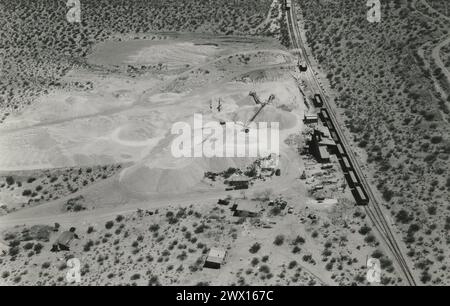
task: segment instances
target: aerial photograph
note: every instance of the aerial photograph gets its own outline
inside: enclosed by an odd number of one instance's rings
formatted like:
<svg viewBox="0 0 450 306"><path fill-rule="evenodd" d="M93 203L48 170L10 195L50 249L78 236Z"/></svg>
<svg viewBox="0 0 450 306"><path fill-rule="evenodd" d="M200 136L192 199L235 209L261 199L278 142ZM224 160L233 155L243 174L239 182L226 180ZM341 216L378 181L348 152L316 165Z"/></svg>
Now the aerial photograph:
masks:
<svg viewBox="0 0 450 306"><path fill-rule="evenodd" d="M282 288L321 286L450 286L450 2L446 0L0 0L0 286L171 286L171 301L276 301Z"/></svg>

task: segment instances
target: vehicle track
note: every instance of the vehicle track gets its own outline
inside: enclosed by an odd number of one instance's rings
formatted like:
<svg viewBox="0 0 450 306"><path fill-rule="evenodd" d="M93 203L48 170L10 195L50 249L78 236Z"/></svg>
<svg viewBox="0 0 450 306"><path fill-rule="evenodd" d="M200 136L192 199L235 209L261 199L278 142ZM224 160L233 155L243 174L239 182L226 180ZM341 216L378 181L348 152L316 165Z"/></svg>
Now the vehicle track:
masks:
<svg viewBox="0 0 450 306"><path fill-rule="evenodd" d="M322 95L325 106L329 111L330 117L334 124L337 132L344 146L348 148L348 156L353 164L356 172L363 186L368 194L370 201L365 208L366 213L376 228L387 247L394 257L404 276L405 281L410 285L415 286L417 285L414 275L411 271L393 232L384 214L379 200L372 190L363 173L360 165L353 152L350 148L349 143L338 123L336 113L334 108L330 103L315 74L312 70L311 62L309 58L301 38L300 31L294 15L295 5L293 0L290 10L287 15L287 19L289 31L292 35L291 40L294 48L301 50L302 56L308 67L307 72L312 80L311 85L317 87L318 92Z"/></svg>

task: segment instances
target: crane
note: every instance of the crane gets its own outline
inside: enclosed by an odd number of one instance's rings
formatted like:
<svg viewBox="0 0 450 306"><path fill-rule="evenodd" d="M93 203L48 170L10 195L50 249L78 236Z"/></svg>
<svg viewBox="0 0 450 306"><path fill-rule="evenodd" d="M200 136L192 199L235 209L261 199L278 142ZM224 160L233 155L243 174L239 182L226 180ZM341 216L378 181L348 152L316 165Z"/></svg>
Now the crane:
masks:
<svg viewBox="0 0 450 306"><path fill-rule="evenodd" d="M275 95L271 94L266 102L262 102L256 93L257 92L252 91L248 94L254 99L256 105L261 105L261 106L257 111L245 125L244 128L245 133L247 133L249 132L249 128L248 127L256 118L260 113L268 104L272 103L275 98Z"/></svg>

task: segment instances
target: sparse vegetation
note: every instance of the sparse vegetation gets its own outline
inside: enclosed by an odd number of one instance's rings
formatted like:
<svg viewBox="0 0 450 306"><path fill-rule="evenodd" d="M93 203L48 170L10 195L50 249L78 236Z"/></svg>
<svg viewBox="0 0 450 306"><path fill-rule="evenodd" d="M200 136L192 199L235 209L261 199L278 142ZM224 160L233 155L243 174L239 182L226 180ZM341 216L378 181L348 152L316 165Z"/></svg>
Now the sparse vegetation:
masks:
<svg viewBox="0 0 450 306"><path fill-rule="evenodd" d="M448 254L448 240L442 233L448 213L448 189L445 185L450 151L450 126L448 122L450 118L448 99L450 85L433 58L432 49L442 40L448 37L449 21L430 9L428 4L445 14L445 0L409 1L382 1L382 23L370 23L366 21L367 8L363 5L354 5L354 0L328 1L326 5L315 0L295 0L301 7L304 20L308 20L304 25L308 42L321 71L327 73L327 81L331 88L329 94L334 102L342 109L344 123L353 135L353 143L366 151L370 171L385 203L404 235L403 239L409 248L416 250L410 254L416 263L426 258L437 257L441 250ZM422 281L430 281L429 277L444 280L440 265L429 262L424 268L427 272ZM375 240L364 227L360 231L368 244ZM417 230L408 228L412 222L427 225ZM424 235L432 235L433 244L423 243ZM428 231L432 224L436 229ZM432 204L432 210L427 209Z"/></svg>

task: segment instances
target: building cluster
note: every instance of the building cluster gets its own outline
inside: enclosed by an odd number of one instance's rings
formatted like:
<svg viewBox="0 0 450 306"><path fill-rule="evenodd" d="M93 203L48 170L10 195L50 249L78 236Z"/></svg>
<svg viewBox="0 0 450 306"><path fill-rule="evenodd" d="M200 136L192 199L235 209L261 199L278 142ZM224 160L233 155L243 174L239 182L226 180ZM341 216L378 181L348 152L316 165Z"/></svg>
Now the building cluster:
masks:
<svg viewBox="0 0 450 306"><path fill-rule="evenodd" d="M368 205L369 199L364 187L361 182L349 156L346 151L345 147L340 138L328 111L326 108L321 108L317 115L305 115L304 120L305 124L311 125L312 129L308 136L307 141L309 153L320 163L325 164L331 162L331 155L336 155L344 174L345 178L358 205ZM323 107L323 101L320 95L316 94L314 97L314 103L316 107Z"/></svg>

